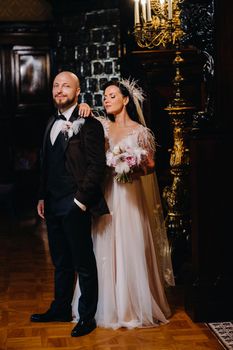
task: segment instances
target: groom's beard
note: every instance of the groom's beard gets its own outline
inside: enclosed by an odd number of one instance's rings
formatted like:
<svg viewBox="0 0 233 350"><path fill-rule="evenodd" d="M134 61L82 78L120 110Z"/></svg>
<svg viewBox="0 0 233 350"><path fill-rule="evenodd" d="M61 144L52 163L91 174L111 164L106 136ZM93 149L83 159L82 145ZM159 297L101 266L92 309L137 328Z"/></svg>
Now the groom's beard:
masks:
<svg viewBox="0 0 233 350"><path fill-rule="evenodd" d="M75 99L76 101L76 96L72 97L74 98L68 98L63 102L56 101L56 98L53 98L53 101L56 108L60 110L63 109L67 108L68 107L72 107L70 106L74 105Z"/></svg>

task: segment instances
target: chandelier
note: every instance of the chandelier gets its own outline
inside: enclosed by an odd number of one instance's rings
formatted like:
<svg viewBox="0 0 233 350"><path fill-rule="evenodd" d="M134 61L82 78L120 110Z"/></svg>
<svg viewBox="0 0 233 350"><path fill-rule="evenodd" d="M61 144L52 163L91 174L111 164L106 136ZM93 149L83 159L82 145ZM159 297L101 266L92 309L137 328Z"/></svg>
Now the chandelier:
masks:
<svg viewBox="0 0 233 350"><path fill-rule="evenodd" d="M175 45L183 35L180 24L180 4L184 0L134 0L134 30L133 34L139 47L152 49L151 48L162 46L165 47L169 44Z"/></svg>

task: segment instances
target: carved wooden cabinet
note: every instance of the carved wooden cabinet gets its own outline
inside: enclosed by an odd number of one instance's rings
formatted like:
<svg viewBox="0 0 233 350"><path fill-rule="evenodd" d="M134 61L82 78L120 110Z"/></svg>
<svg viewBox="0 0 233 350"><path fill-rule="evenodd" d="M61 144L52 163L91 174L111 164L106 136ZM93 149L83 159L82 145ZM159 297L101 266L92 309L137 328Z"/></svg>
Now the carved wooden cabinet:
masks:
<svg viewBox="0 0 233 350"><path fill-rule="evenodd" d="M50 84L51 68L51 50L49 46L48 34L29 24L25 27L14 28L14 25L1 27L0 38L0 150L1 168L0 179L0 183L14 183L20 194L25 200L28 194L32 197L36 195L38 175L39 150L41 145L45 125L52 110L51 103L51 88Z"/></svg>

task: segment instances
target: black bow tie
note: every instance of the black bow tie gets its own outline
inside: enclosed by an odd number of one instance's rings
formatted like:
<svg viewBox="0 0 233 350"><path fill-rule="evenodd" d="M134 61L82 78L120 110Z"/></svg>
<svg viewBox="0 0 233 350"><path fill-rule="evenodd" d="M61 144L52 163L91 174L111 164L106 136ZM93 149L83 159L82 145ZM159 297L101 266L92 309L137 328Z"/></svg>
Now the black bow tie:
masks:
<svg viewBox="0 0 233 350"><path fill-rule="evenodd" d="M57 114L55 118L57 120L62 120L66 121L67 120L64 115L60 114Z"/></svg>

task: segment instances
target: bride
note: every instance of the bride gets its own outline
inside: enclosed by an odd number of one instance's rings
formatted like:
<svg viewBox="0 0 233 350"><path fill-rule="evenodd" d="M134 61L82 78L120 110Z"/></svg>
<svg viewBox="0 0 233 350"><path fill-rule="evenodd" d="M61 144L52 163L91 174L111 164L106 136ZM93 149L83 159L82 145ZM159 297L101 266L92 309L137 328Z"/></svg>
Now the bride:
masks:
<svg viewBox="0 0 233 350"><path fill-rule="evenodd" d="M108 118L98 117L104 127L106 142L106 156L109 169L105 185L105 196L111 213L93 220L93 242L97 263L99 286L99 297L96 315L97 326L116 329L120 327L134 328L139 327L149 327L167 323L171 312L165 294L165 285L174 285L174 280L170 254L163 217L159 192L154 171L154 163L155 141L152 132L146 127L141 107L144 96L142 91L135 81L123 80L118 82L112 81L107 83L104 90L104 105ZM117 168L116 163L120 153L129 149L137 154L137 162L136 166L124 164ZM77 280L73 301L73 314L78 319L77 308L79 296L79 285Z"/></svg>

